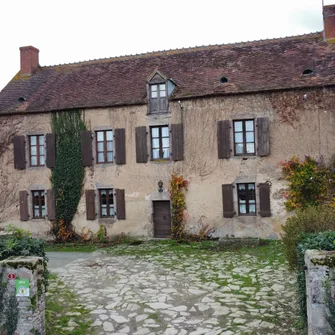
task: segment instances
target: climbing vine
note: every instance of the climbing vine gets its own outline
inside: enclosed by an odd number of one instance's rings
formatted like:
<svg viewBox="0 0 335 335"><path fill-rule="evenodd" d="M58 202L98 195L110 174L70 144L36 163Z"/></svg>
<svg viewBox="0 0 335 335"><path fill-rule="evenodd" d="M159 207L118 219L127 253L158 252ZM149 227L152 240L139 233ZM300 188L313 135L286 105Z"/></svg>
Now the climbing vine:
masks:
<svg viewBox="0 0 335 335"><path fill-rule="evenodd" d="M81 132L87 130L87 128L82 118L81 112L78 109L73 111L66 111L53 114L51 122L53 132L56 136L56 158L55 165L51 175L51 181L55 194L56 204L55 202L56 219L53 223L52 232L57 240L66 241L74 238L75 235L73 230L72 221L77 209L82 193L85 171L82 164L81 143Z"/></svg>
<svg viewBox="0 0 335 335"><path fill-rule="evenodd" d="M185 197L185 190L187 190L188 183L182 176L178 176L173 174L170 183L170 195L172 211L172 237L178 240L183 239L185 236L186 206Z"/></svg>
<svg viewBox="0 0 335 335"><path fill-rule="evenodd" d="M322 162L318 162L314 159L306 155L304 162L294 155L290 160L282 162L282 171L285 178L289 183L289 187L284 195L287 200L285 203L287 210L302 209L312 206L317 206L321 204L328 204L335 207L335 175L333 167L327 167Z"/></svg>

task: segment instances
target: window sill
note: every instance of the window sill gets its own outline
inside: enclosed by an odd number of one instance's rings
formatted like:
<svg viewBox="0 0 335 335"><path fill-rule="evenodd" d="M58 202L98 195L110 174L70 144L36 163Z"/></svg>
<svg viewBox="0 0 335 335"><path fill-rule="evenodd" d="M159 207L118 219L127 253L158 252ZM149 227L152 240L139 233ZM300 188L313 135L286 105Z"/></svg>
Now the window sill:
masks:
<svg viewBox="0 0 335 335"><path fill-rule="evenodd" d="M170 113L167 109L166 111L154 112L148 112L147 115L151 115L149 116L154 115L169 114Z"/></svg>
<svg viewBox="0 0 335 335"><path fill-rule="evenodd" d="M158 164L165 163L169 163L172 161L169 159L155 159L150 161L153 163L160 163Z"/></svg>
<svg viewBox="0 0 335 335"><path fill-rule="evenodd" d="M116 222L116 217L104 218L99 217L99 221L98 219L99 224L114 224L112 223Z"/></svg>
<svg viewBox="0 0 335 335"><path fill-rule="evenodd" d="M46 165L42 165L44 166L29 166L28 165L27 170L42 170L47 168Z"/></svg>
<svg viewBox="0 0 335 335"><path fill-rule="evenodd" d="M46 218L32 218L30 219L29 220L29 221L34 222L43 222L50 221Z"/></svg>

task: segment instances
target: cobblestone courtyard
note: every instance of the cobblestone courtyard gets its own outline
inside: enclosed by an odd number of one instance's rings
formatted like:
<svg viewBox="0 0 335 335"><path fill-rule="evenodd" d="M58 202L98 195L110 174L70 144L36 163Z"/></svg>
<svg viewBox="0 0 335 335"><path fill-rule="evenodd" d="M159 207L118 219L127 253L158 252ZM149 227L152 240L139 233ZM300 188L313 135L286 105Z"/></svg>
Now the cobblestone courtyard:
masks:
<svg viewBox="0 0 335 335"><path fill-rule="evenodd" d="M96 253L87 258L81 258L63 267L52 270L64 284L72 289L78 296L80 302L89 310L95 326L91 333L98 334L134 334L138 335L155 334L175 335L226 334L287 334L298 333L293 325L297 320L298 308L294 291L295 277L288 272L277 244L252 249L248 248L233 252L228 252L204 249L191 245L173 247L169 244L155 243L136 246L121 246L113 248L107 253ZM75 322L64 328L70 334L76 326ZM51 283L50 292L55 283Z"/></svg>

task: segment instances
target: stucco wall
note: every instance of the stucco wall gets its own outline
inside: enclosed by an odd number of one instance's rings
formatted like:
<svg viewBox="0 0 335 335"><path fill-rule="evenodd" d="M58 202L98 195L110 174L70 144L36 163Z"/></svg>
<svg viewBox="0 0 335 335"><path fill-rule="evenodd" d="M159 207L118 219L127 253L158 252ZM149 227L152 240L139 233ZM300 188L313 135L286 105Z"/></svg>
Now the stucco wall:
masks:
<svg viewBox="0 0 335 335"><path fill-rule="evenodd" d="M85 189L94 189L102 186L125 189L126 197L126 220L116 220L112 223L107 223L108 231L113 234L124 232L136 235L152 236L152 200L168 199L168 185L172 173L182 174L190 183L186 197L188 212L188 228L196 230L203 224L209 224L217 228L216 235L255 236L277 238L288 215L283 205L284 201L282 196L283 182L278 164L294 155L300 156L309 155L317 159L322 155L327 162L334 152L335 135L333 130L335 125L334 94L330 89L316 90L203 98L182 101L183 110L176 101L169 102L170 113L165 115L147 115L147 105L85 110L84 115L86 121L93 131L103 128L126 128L126 165L104 164L96 164L90 168L86 168ZM261 117L268 116L270 123L270 155L266 157L233 157L219 160L217 152L217 121ZM149 162L145 164L136 163L135 140L135 126L146 126L161 125L184 122L185 150L185 159L179 162ZM251 217L236 216L231 219L223 218L222 197L221 185L239 182L271 183L271 217L263 218L258 215ZM46 168L31 168L21 171L14 171L12 161L4 167L5 174L14 175L18 183L16 190L30 189L34 183L46 189L50 187L50 170ZM16 134L24 134L38 132L43 133L50 132L50 114L33 114L15 117L20 126L16 129ZM19 221L18 204L14 204L7 212L5 222L10 222L37 232L49 231L48 220L30 220L24 223ZM86 221L85 200L83 196L73 223L79 232L85 227L97 232L100 220ZM163 181L165 190L162 194L157 192L157 183L159 179ZM10 118L1 117L0 122L8 121L7 126L11 126ZM259 209L259 202L256 194L256 202ZM234 197L237 202L237 195L235 190Z"/></svg>

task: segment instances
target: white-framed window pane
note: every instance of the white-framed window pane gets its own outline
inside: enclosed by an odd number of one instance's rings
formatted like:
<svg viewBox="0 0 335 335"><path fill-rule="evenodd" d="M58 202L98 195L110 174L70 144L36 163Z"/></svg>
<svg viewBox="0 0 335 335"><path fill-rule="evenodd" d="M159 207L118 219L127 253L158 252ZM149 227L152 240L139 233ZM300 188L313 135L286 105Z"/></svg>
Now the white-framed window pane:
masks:
<svg viewBox="0 0 335 335"><path fill-rule="evenodd" d="M33 165L37 165L37 157L36 156L32 156L31 159L31 164Z"/></svg>
<svg viewBox="0 0 335 335"><path fill-rule="evenodd" d="M36 136L31 136L30 139L30 144L32 145L36 145L37 144L36 141Z"/></svg>
<svg viewBox="0 0 335 335"><path fill-rule="evenodd" d="M255 152L254 143L247 143L246 147L247 153L253 153Z"/></svg>
<svg viewBox="0 0 335 335"><path fill-rule="evenodd" d="M152 138L152 148L154 149L159 148L159 139L154 138L153 140Z"/></svg>
<svg viewBox="0 0 335 335"><path fill-rule="evenodd" d="M245 124L246 131L253 131L254 129L254 122L252 121L246 121Z"/></svg>
<svg viewBox="0 0 335 335"><path fill-rule="evenodd" d="M97 139L100 143L100 141L104 141L104 132L100 131L98 131L97 134Z"/></svg>
<svg viewBox="0 0 335 335"><path fill-rule="evenodd" d="M161 128L162 130L162 137L169 137L169 127L163 127Z"/></svg>
<svg viewBox="0 0 335 335"><path fill-rule="evenodd" d="M112 151L113 149L113 142L109 141L108 143L107 141L107 151Z"/></svg>
<svg viewBox="0 0 335 335"><path fill-rule="evenodd" d="M235 143L243 143L243 134L241 133L235 133Z"/></svg>
<svg viewBox="0 0 335 335"><path fill-rule="evenodd" d="M45 163L45 157L44 156L40 156L40 165L44 165Z"/></svg>
<svg viewBox="0 0 335 335"><path fill-rule="evenodd" d="M169 138L163 138L162 140L162 144L163 148L169 148Z"/></svg>
<svg viewBox="0 0 335 335"><path fill-rule="evenodd" d="M170 156L170 150L168 149L163 149L163 158L168 159Z"/></svg>
<svg viewBox="0 0 335 335"><path fill-rule="evenodd" d="M32 146L31 149L31 155L37 155L37 147L36 146Z"/></svg>
<svg viewBox="0 0 335 335"><path fill-rule="evenodd" d="M111 216L115 216L114 206L110 206L109 211L110 212L109 215Z"/></svg>
<svg viewBox="0 0 335 335"><path fill-rule="evenodd" d="M40 152L40 155L44 155L44 150L45 152L44 148L45 150L44 145L41 145L39 148Z"/></svg>
<svg viewBox="0 0 335 335"><path fill-rule="evenodd" d="M112 141L113 139L113 131L106 131L106 140L108 141Z"/></svg>
<svg viewBox="0 0 335 335"><path fill-rule="evenodd" d="M44 145L44 135L40 135L39 138L39 143L40 145Z"/></svg>
<svg viewBox="0 0 335 335"><path fill-rule="evenodd" d="M107 152L107 158L109 162L112 162L113 160L113 152L111 151L112 152Z"/></svg>
<svg viewBox="0 0 335 335"><path fill-rule="evenodd" d="M154 138L155 137L159 137L159 129L157 128L153 128L151 129L152 133L152 137Z"/></svg>
<svg viewBox="0 0 335 335"><path fill-rule="evenodd" d="M98 162L104 162L104 153L98 153Z"/></svg>
<svg viewBox="0 0 335 335"><path fill-rule="evenodd" d="M102 205L101 208L101 216L107 216L107 209L106 205Z"/></svg>
<svg viewBox="0 0 335 335"><path fill-rule="evenodd" d="M151 98L157 98L158 95L157 92L151 92Z"/></svg>
<svg viewBox="0 0 335 335"><path fill-rule="evenodd" d="M151 91L154 92L158 90L158 85L151 85Z"/></svg>
<svg viewBox="0 0 335 335"><path fill-rule="evenodd" d="M241 131L243 130L242 125L242 121L235 121L234 124L234 130L237 131Z"/></svg>
<svg viewBox="0 0 335 335"><path fill-rule="evenodd" d="M103 152L104 150L104 143L102 142L98 142L97 146L98 144L98 152Z"/></svg>
<svg viewBox="0 0 335 335"><path fill-rule="evenodd" d="M155 159L159 159L160 158L159 155L159 149L153 149L152 151L152 155L153 157L151 158Z"/></svg>
<svg viewBox="0 0 335 335"><path fill-rule="evenodd" d="M164 90L165 91L160 91L160 97L166 97L166 91Z"/></svg>
<svg viewBox="0 0 335 335"><path fill-rule="evenodd" d="M160 84L159 87L160 92L161 91L165 91L166 89L166 85L164 84Z"/></svg>
<svg viewBox="0 0 335 335"><path fill-rule="evenodd" d="M256 212L256 208L255 204L249 204L249 213L255 213Z"/></svg>
<svg viewBox="0 0 335 335"><path fill-rule="evenodd" d="M246 135L246 142L254 142L254 132L247 132Z"/></svg>
<svg viewBox="0 0 335 335"><path fill-rule="evenodd" d="M241 214L246 214L246 205L245 204L241 204L239 205L240 211Z"/></svg>
<svg viewBox="0 0 335 335"><path fill-rule="evenodd" d="M243 144L236 144L235 146L235 150L237 154L239 154L243 153Z"/></svg>

